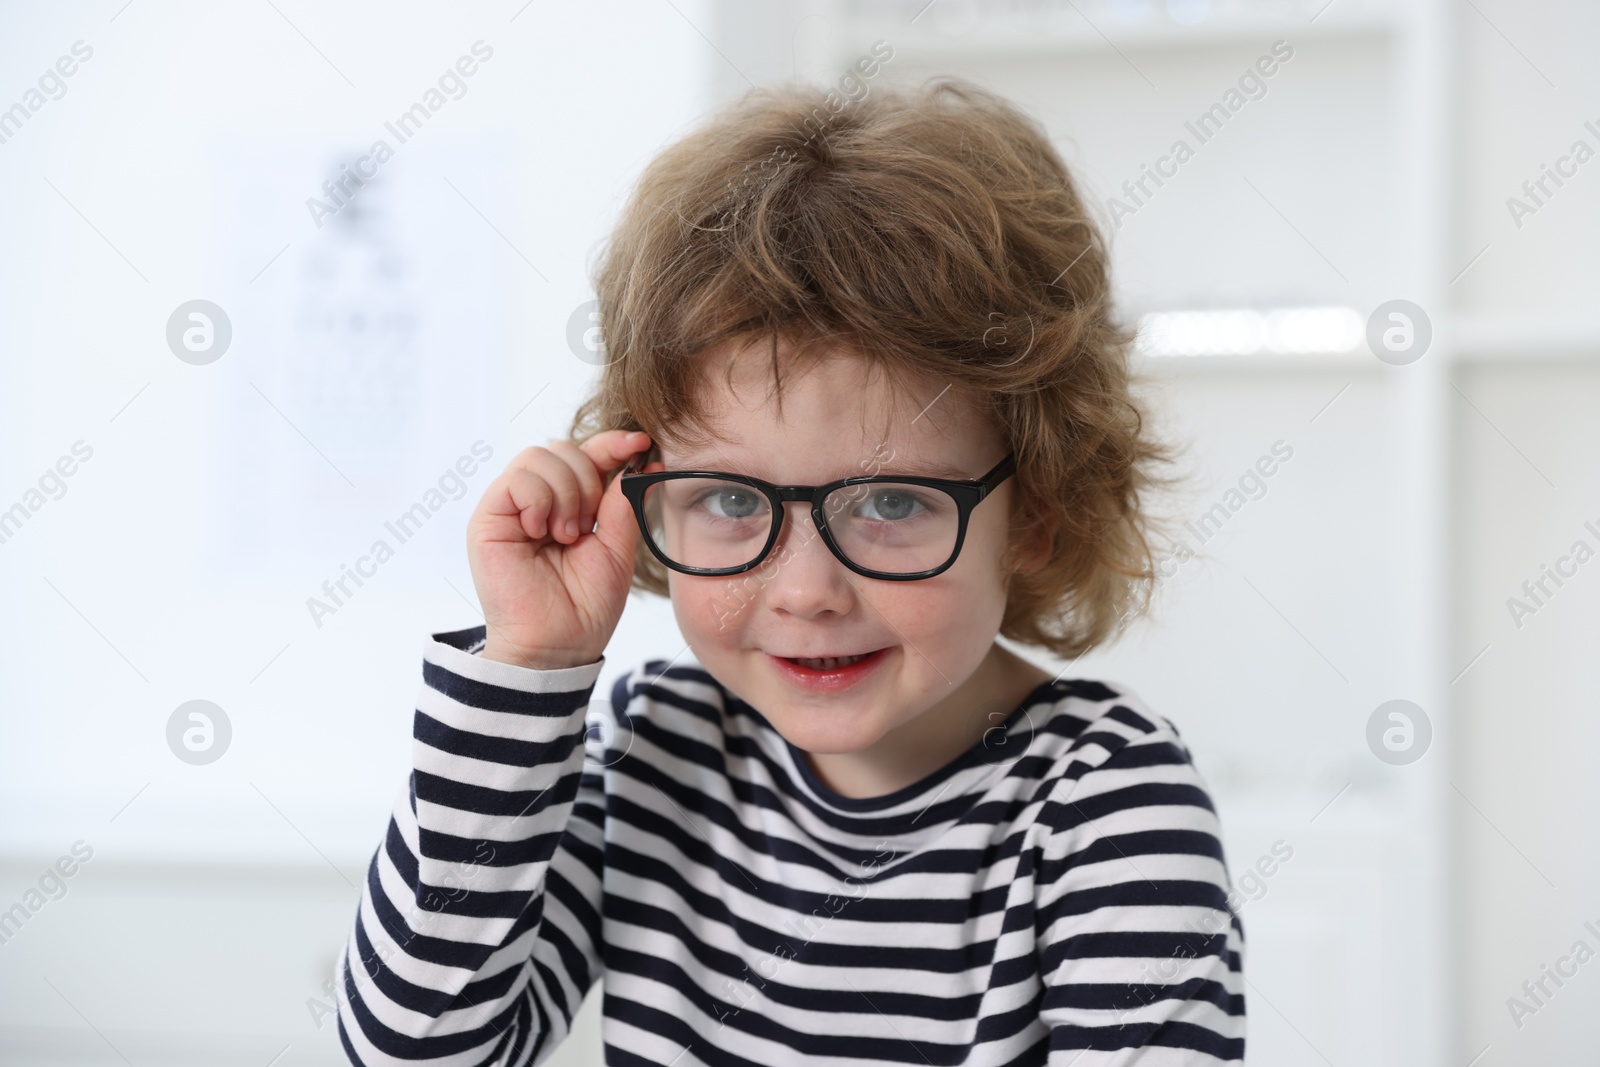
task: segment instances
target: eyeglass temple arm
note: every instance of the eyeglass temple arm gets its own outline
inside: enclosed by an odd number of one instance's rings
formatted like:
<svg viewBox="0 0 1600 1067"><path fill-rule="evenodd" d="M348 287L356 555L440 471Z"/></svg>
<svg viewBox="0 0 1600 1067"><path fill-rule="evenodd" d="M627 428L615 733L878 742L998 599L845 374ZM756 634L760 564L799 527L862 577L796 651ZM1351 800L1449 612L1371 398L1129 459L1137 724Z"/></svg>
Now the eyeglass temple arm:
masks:
<svg viewBox="0 0 1600 1067"><path fill-rule="evenodd" d="M1013 452L1003 459L989 472L979 480L979 484L985 496L996 487L1003 480L1016 470L1016 456Z"/></svg>
<svg viewBox="0 0 1600 1067"><path fill-rule="evenodd" d="M650 453L650 448L635 454L628 462L620 474L627 475L641 473L644 467L648 465L648 457Z"/></svg>

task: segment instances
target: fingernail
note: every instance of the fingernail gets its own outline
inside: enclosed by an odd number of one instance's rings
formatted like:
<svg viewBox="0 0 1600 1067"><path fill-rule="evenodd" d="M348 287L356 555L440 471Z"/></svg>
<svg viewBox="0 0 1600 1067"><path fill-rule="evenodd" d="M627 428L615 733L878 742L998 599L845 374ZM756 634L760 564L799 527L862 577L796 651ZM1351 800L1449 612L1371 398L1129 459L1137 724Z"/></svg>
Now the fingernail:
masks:
<svg viewBox="0 0 1600 1067"><path fill-rule="evenodd" d="M578 522L574 519L568 519L565 524L565 528L567 536L574 537L578 535Z"/></svg>

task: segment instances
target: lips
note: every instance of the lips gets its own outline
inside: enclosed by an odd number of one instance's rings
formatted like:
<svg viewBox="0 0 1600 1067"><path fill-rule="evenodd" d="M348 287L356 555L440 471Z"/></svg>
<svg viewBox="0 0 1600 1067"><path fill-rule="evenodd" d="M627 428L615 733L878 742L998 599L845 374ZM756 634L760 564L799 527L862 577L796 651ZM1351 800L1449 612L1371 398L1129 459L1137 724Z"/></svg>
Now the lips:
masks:
<svg viewBox="0 0 1600 1067"><path fill-rule="evenodd" d="M842 656L810 657L784 657L766 653L767 659L776 669L779 676L806 691L822 693L840 692L862 683L868 678L877 674L893 652L889 646L868 653Z"/></svg>

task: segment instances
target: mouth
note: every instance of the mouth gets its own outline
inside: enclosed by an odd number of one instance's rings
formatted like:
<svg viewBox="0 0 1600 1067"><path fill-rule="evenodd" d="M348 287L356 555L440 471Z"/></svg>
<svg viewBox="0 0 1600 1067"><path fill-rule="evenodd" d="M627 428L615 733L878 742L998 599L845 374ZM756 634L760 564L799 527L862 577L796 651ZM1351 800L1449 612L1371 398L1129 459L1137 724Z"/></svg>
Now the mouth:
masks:
<svg viewBox="0 0 1600 1067"><path fill-rule="evenodd" d="M810 690L831 691L853 686L871 674L888 658L893 648L883 647L867 653L820 657L786 657L767 654L779 674L798 686Z"/></svg>
<svg viewBox="0 0 1600 1067"><path fill-rule="evenodd" d="M856 663L874 653L860 653L862 654L822 657L780 657L808 669L822 671L831 670Z"/></svg>

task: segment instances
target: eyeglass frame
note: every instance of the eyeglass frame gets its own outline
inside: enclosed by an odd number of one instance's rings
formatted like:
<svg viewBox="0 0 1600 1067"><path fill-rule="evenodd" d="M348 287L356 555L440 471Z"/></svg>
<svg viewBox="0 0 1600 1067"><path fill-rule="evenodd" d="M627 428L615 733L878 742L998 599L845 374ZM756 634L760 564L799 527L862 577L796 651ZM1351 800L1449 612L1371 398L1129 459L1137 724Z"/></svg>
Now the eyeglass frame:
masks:
<svg viewBox="0 0 1600 1067"><path fill-rule="evenodd" d="M781 535L789 502L809 500L815 527L831 554L854 573L879 580L910 581L934 577L951 567L959 557L971 512L999 485L1016 472L1016 453L1009 454L979 479L956 480L914 475L859 475L819 485L776 485L751 476L709 470L641 472L649 454L645 451L628 464L620 476L623 493L632 506L645 544L659 561L670 569L695 576L716 577L745 573L762 565ZM839 547L827 525L824 502L829 494L847 486L874 483L908 484L943 490L953 499L959 512L956 539L950 557L937 568L903 574L869 570L848 559ZM711 478L748 485L764 493L777 516L764 546L750 563L730 568L694 568L671 561L654 542L644 510L644 494L649 487L663 481L690 477Z"/></svg>

